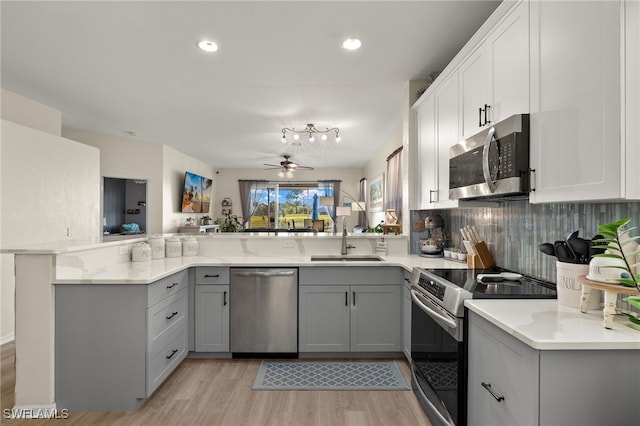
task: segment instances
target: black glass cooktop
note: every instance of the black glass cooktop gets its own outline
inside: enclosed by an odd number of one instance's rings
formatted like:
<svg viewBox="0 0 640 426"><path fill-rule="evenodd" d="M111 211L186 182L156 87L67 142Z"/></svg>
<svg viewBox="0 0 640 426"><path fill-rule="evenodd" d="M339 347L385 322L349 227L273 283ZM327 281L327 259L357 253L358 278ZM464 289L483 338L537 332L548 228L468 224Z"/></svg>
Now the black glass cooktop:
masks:
<svg viewBox="0 0 640 426"><path fill-rule="evenodd" d="M503 298L512 298L553 299L557 298L556 285L552 283L525 276L517 280L506 280L486 282L482 283L477 281L478 274L496 274L502 272L513 272L497 267L489 269L425 269L428 271L472 293L472 298L476 299Z"/></svg>

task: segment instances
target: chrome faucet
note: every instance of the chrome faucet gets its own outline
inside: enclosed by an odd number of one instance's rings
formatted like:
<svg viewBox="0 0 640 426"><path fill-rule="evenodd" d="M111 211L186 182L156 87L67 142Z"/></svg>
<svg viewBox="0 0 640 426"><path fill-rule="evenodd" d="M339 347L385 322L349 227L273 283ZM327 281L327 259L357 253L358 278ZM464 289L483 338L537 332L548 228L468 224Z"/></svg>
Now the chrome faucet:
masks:
<svg viewBox="0 0 640 426"><path fill-rule="evenodd" d="M344 215L343 220L342 245L341 254L342 255L347 255L348 253L348 249L352 248L356 247L350 244L347 244L347 236L346 219L346 215L345 217Z"/></svg>

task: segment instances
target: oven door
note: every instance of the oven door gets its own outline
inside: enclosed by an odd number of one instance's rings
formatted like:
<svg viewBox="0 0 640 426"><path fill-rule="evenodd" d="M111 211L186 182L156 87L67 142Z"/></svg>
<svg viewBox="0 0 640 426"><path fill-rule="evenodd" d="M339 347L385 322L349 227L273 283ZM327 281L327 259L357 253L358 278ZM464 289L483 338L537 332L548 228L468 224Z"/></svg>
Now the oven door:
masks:
<svg viewBox="0 0 640 426"><path fill-rule="evenodd" d="M464 350L462 342L462 319L450 316L443 318L440 312L434 310L432 304L416 290L412 290L411 354L412 362L412 389L433 425L449 425L464 424L466 420L464 412L466 388L464 376ZM453 337L459 334L460 338Z"/></svg>

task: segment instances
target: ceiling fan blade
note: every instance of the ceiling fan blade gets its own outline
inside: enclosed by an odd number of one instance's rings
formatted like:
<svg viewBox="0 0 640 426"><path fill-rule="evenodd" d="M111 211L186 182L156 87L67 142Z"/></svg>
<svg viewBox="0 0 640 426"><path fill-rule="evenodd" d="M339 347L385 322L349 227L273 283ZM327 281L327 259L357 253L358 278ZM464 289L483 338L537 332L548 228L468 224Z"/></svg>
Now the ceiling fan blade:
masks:
<svg viewBox="0 0 640 426"><path fill-rule="evenodd" d="M297 168L298 169L312 170L315 168L307 166L302 166L298 165Z"/></svg>
<svg viewBox="0 0 640 426"><path fill-rule="evenodd" d="M276 168L280 168L283 167L278 165L272 164L271 164L263 163L264 166L267 166Z"/></svg>

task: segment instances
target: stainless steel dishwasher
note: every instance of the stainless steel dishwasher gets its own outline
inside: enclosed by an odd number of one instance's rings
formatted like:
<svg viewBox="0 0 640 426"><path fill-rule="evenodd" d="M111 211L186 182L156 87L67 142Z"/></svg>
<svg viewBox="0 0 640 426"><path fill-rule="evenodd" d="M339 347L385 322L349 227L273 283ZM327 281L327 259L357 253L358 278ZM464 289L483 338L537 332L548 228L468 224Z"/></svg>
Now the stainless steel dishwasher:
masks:
<svg viewBox="0 0 640 426"><path fill-rule="evenodd" d="M297 356L298 348L297 340L298 328L298 268L230 268L230 348L233 356L262 356L268 354L272 356Z"/></svg>

